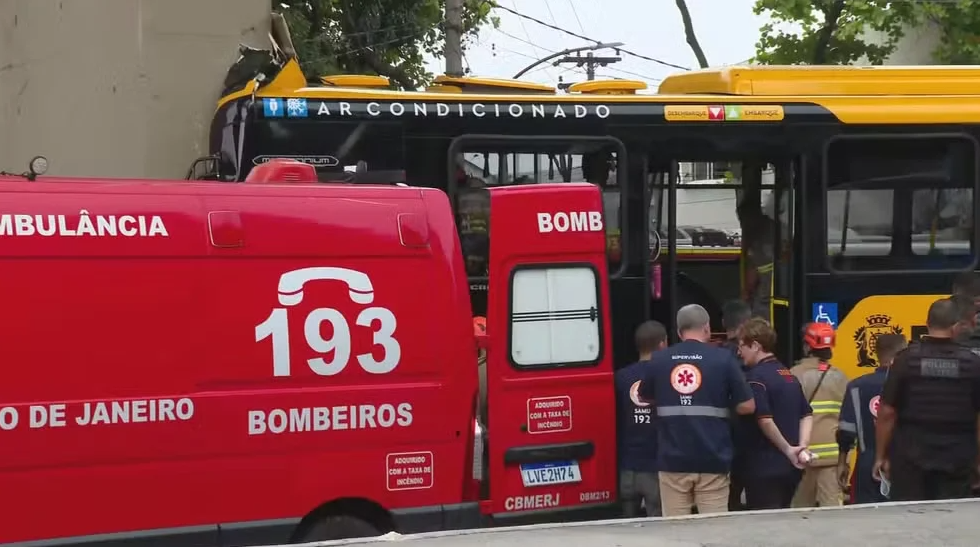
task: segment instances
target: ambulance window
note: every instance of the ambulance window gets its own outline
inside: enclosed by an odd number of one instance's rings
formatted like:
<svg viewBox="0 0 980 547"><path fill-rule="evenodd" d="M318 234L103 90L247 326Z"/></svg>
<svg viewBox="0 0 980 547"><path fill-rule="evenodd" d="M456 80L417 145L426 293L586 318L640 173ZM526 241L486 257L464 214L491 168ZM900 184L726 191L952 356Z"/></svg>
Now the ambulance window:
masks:
<svg viewBox="0 0 980 547"><path fill-rule="evenodd" d="M598 363L602 353L601 322L599 315L599 286L596 271L591 265L551 265L518 268L513 272L511 280L510 325L510 356L512 364L521 367L592 365Z"/></svg>
<svg viewBox="0 0 980 547"><path fill-rule="evenodd" d="M930 270L963 269L974 265L976 253L974 210L976 205L977 165L977 142L966 135L854 135L832 140L827 148L825 168L827 257L830 268L839 271L860 271L925 269Z"/></svg>

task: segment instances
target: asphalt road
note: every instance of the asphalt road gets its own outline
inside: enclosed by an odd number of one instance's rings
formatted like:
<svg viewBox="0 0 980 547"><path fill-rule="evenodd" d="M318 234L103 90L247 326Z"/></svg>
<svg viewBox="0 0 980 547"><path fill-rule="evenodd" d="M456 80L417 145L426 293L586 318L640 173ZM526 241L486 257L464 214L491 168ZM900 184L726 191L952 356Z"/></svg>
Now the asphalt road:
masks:
<svg viewBox="0 0 980 547"><path fill-rule="evenodd" d="M407 536L392 534L376 539L329 542L320 545L351 544L392 547L391 543L407 543L406 547L736 547L744 546L781 547L845 546L850 547L899 547L980 546L980 499L955 502L927 503L893 503L876 506L848 507L827 509L770 511L713 516L709 515L663 519L644 519L490 529L479 531L445 532Z"/></svg>

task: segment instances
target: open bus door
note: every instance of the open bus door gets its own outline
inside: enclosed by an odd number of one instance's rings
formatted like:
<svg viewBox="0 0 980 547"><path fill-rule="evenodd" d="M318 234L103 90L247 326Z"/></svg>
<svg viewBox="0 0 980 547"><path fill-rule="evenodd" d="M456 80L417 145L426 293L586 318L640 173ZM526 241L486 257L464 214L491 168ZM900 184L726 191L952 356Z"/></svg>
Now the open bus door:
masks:
<svg viewBox="0 0 980 547"><path fill-rule="evenodd" d="M606 240L600 190L593 184L568 183L504 187L489 190L491 218L507 220L491 223L487 323L487 365L489 498L482 509L496 518L576 508L586 509L615 501L617 488L616 437Z"/></svg>
<svg viewBox="0 0 980 547"><path fill-rule="evenodd" d="M788 365L793 362L800 336L798 315L799 300L794 293L797 283L799 253L795 252L794 240L796 220L795 212L800 209L797 201L800 193L795 190L805 173L805 167L801 157L794 160L782 160L774 164L774 186L770 201L772 208L766 211L774 220L774 258L770 297L770 315L773 327L779 335L777 339L778 350L777 355ZM819 319L818 310L814 310L813 319Z"/></svg>

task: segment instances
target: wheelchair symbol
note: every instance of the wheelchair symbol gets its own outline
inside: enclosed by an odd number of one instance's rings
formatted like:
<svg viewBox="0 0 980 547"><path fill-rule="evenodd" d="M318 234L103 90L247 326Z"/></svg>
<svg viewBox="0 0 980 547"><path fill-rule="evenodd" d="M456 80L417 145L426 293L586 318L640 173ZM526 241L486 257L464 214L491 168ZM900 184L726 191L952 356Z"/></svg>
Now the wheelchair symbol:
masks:
<svg viewBox="0 0 980 547"><path fill-rule="evenodd" d="M824 305L820 304L821 305L817 305L817 312L814 317L814 322L818 322L826 323L832 326L836 326L834 322L830 315L824 311Z"/></svg>

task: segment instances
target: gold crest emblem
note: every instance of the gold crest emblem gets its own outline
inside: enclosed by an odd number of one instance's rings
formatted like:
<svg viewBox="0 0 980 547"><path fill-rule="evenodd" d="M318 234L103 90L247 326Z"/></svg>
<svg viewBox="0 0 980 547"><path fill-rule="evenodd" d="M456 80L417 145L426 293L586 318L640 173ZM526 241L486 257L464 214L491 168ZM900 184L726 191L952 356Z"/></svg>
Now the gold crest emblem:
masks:
<svg viewBox="0 0 980 547"><path fill-rule="evenodd" d="M884 314L872 314L865 319L865 325L856 330L854 337L855 344L858 352L859 367L878 367L876 348L876 337L881 334L895 334L904 335L902 327L892 324L892 318Z"/></svg>

